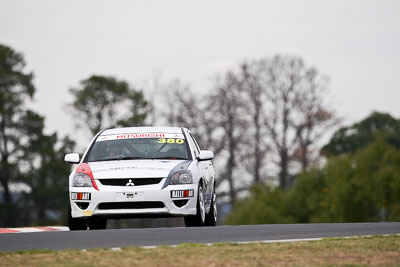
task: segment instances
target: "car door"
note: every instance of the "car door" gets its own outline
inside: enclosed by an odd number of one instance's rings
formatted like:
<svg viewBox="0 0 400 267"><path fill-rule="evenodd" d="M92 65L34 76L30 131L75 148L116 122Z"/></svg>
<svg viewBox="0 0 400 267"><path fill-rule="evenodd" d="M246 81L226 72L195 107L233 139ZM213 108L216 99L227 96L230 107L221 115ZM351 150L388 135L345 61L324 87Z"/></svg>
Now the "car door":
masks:
<svg viewBox="0 0 400 267"><path fill-rule="evenodd" d="M215 173L214 170L211 159L206 161L200 161L199 164L201 166L203 174L203 177L205 181L206 185L206 195L205 193L206 206L208 206L211 204L212 192L213 192L214 180ZM190 133L189 134L193 140L198 151L202 150L201 146L200 145L197 141L195 137Z"/></svg>

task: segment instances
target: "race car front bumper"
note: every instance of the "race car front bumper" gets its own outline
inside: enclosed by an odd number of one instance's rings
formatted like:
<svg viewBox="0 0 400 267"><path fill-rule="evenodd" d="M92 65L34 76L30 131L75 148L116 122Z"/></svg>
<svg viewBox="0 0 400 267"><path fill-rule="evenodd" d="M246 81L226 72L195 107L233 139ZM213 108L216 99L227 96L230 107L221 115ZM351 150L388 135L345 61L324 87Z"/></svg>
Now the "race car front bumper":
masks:
<svg viewBox="0 0 400 267"><path fill-rule="evenodd" d="M163 178L160 184L139 186L105 186L95 180L99 190L92 187L70 187L71 216L75 218L83 217L100 216L110 218L168 217L175 216L195 215L196 211L198 184L169 185L163 188L167 178Z"/></svg>

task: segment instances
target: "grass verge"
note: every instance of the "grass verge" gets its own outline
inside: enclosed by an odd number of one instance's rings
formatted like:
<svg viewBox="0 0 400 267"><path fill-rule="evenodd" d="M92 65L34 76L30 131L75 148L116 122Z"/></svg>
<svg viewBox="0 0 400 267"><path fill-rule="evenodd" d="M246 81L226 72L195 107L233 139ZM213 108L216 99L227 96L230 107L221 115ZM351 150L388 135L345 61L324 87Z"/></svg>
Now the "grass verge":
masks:
<svg viewBox="0 0 400 267"><path fill-rule="evenodd" d="M274 243L228 244L220 243L210 246L198 244L182 244L175 247L165 246L149 249L138 247L130 247L119 250L103 249L90 249L86 251L78 250L48 251L50 250L38 251L4 252L0 253L0 266L126 266L240 266L319 266L326 265L335 266L339 265L356 266L400 266L400 236L395 235L391 236L379 236L354 238L326 239L319 241L298 242L290 243Z"/></svg>

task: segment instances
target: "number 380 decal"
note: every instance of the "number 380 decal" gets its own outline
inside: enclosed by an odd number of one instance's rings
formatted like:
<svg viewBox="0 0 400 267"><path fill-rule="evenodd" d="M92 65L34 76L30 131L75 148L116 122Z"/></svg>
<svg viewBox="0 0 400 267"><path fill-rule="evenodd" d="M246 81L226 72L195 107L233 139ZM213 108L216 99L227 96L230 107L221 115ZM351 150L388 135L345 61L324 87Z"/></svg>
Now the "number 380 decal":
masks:
<svg viewBox="0 0 400 267"><path fill-rule="evenodd" d="M160 138L159 140L158 138L158 143L163 143L174 144L172 143L182 144L184 143L184 139L180 139L168 138L169 139L164 138Z"/></svg>

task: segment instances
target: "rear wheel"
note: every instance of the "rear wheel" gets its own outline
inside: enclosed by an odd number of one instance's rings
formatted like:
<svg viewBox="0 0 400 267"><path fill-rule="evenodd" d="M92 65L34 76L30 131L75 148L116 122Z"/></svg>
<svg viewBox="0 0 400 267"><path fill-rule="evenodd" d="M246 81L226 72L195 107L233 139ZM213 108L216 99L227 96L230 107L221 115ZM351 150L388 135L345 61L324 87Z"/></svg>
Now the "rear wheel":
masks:
<svg viewBox="0 0 400 267"><path fill-rule="evenodd" d="M203 226L205 221L205 212L204 195L203 188L201 184L202 183L199 183L198 192L197 203L196 208L197 210L196 215L189 215L184 217L185 225L187 227L199 226Z"/></svg>
<svg viewBox="0 0 400 267"><path fill-rule="evenodd" d="M69 203L68 216L68 226L71 231L78 230L87 230L87 223L85 219L76 218L72 218L71 213L71 208Z"/></svg>
<svg viewBox="0 0 400 267"><path fill-rule="evenodd" d="M212 201L210 206L210 210L208 214L206 214L205 223L206 226L215 226L217 221L217 208L216 199L215 186L214 189L212 197Z"/></svg>
<svg viewBox="0 0 400 267"><path fill-rule="evenodd" d="M107 221L107 219L100 217L91 217L89 221L88 227L89 225L89 230L97 230L106 229Z"/></svg>

